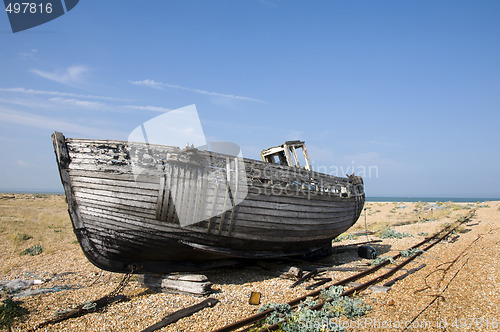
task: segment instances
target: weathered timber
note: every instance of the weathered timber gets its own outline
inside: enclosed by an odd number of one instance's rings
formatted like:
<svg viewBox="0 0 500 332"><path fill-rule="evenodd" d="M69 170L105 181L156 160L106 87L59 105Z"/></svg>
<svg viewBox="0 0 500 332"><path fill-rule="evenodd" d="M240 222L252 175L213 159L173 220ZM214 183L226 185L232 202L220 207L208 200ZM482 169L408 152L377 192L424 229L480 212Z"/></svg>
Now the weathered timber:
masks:
<svg viewBox="0 0 500 332"><path fill-rule="evenodd" d="M285 279L289 279L296 280L301 278L303 274L303 272L301 268L297 267L290 267L287 272L282 273L279 277Z"/></svg>
<svg viewBox="0 0 500 332"><path fill-rule="evenodd" d="M140 275L139 280L140 283L145 286L156 291L168 293L181 294L187 294L191 295L204 296L214 292L211 288L212 284L205 275L192 274L176 275L153 275L148 274L144 275Z"/></svg>
<svg viewBox="0 0 500 332"><path fill-rule="evenodd" d="M33 329L33 331L37 331L37 330L49 325L58 323L71 318L79 317L88 313L93 312L115 302L122 301L127 298L123 295L119 295L113 297L105 296L91 303L92 304L88 309L85 304L78 306L78 307L67 312L55 318L46 321L40 324Z"/></svg>
<svg viewBox="0 0 500 332"><path fill-rule="evenodd" d="M315 270L310 271L305 274L290 286L290 288L293 288L310 279L319 273L319 270L317 269L313 269Z"/></svg>
<svg viewBox="0 0 500 332"><path fill-rule="evenodd" d="M295 160L292 166L272 164L193 148L182 149L171 146L108 140L67 139L60 132L53 135L54 149L75 233L86 256L98 267L115 272L127 272L135 265L135 273L164 273L199 270L211 266L225 266L234 258L270 258L306 255L329 246L331 251L331 240L352 226L360 214L364 204L364 188L360 177L345 178L328 175L297 167L297 146L293 145L288 156Z"/></svg>
<svg viewBox="0 0 500 332"><path fill-rule="evenodd" d="M214 306L220 301L213 298L209 298L197 304L177 311L163 318L160 322L156 323L145 329L141 332L152 332L162 328L170 324L174 323L183 318L190 316L195 313L205 308Z"/></svg>
<svg viewBox="0 0 500 332"><path fill-rule="evenodd" d="M313 284L306 287L307 290L311 290L323 285L333 280L331 279L333 278L325 277L323 278L315 278L314 280L318 281L317 282Z"/></svg>

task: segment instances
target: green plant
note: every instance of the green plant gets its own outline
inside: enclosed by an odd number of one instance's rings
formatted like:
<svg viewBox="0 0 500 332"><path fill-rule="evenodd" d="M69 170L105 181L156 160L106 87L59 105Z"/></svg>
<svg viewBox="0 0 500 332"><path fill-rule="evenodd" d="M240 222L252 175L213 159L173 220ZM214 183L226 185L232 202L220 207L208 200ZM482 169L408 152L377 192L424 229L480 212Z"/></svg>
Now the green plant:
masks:
<svg viewBox="0 0 500 332"><path fill-rule="evenodd" d="M400 239L406 237L412 237L414 236L408 233L400 233L394 230L389 227L386 227L381 233L380 238L388 239L391 238L395 238Z"/></svg>
<svg viewBox="0 0 500 332"><path fill-rule="evenodd" d="M14 301L10 298L5 299L0 307L0 328L10 328L16 317L20 317L28 313L28 310L22 307L21 308L22 301Z"/></svg>
<svg viewBox="0 0 500 332"><path fill-rule="evenodd" d="M351 319L357 318L365 315L368 311L372 309L371 306L367 305L361 300L358 298L345 297L343 296L337 298L330 302L325 304L322 310L332 312L337 318L342 314L348 318Z"/></svg>
<svg viewBox="0 0 500 332"><path fill-rule="evenodd" d="M22 242L28 240L32 238L33 237L24 233L17 233L14 239L17 242Z"/></svg>
<svg viewBox="0 0 500 332"><path fill-rule="evenodd" d="M340 235L333 240L333 242L340 242L344 240L354 240L358 237L354 235L349 233L345 233Z"/></svg>
<svg viewBox="0 0 500 332"><path fill-rule="evenodd" d="M450 224L452 223L446 222L440 225L442 229L448 228L452 225ZM463 218L459 218L459 221L463 221L464 220Z"/></svg>
<svg viewBox="0 0 500 332"><path fill-rule="evenodd" d="M374 266L378 265L386 261L389 261L390 263L394 263L394 259L392 257L388 256L381 256L374 259L371 261L371 265Z"/></svg>
<svg viewBox="0 0 500 332"><path fill-rule="evenodd" d="M324 300L326 300L339 297L344 291L344 287L340 285L336 286L332 286L327 289L322 289L320 294L320 298Z"/></svg>
<svg viewBox="0 0 500 332"><path fill-rule="evenodd" d="M286 303L282 304L274 303L271 303L264 305L259 309L258 313L272 309L274 310L270 316L265 320L266 323L271 325L276 324L281 321L288 317L291 312L291 307L290 305Z"/></svg>
<svg viewBox="0 0 500 332"><path fill-rule="evenodd" d="M426 232L419 232L418 235L421 236L427 236L430 235Z"/></svg>
<svg viewBox="0 0 500 332"><path fill-rule="evenodd" d="M43 251L43 247L40 245L35 245L31 247L24 250L19 254L24 255L28 255L33 256L41 254Z"/></svg>
<svg viewBox="0 0 500 332"><path fill-rule="evenodd" d="M404 257L410 257L424 252L423 250L415 248L412 249L404 250L400 252L401 256Z"/></svg>
<svg viewBox="0 0 500 332"><path fill-rule="evenodd" d="M289 304L269 304L260 308L259 312L274 308L278 313L274 313L264 321L267 324L275 324L281 321L278 331L289 332L337 331L345 331L345 329L333 320L343 315L349 319L353 319L365 315L372 307L364 303L361 299L341 296L344 290L343 286L333 286L328 289L322 290L320 298L324 300L329 299L330 301L324 304L320 310L312 310L311 307L315 306L320 302L309 297L304 301L299 304L297 311L291 311ZM260 330L264 324L260 322L253 326Z"/></svg>

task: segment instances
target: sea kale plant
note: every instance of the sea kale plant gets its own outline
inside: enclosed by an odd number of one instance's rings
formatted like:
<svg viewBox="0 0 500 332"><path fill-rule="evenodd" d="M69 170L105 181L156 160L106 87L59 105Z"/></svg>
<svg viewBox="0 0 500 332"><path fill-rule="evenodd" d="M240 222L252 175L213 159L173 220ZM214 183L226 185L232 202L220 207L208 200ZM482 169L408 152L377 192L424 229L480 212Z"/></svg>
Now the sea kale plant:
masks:
<svg viewBox="0 0 500 332"><path fill-rule="evenodd" d="M0 307L0 328L6 328L10 330L10 328L15 319L24 315L28 313L27 309L26 309L21 306L22 302L20 301L15 301L10 298L5 299Z"/></svg>
<svg viewBox="0 0 500 332"><path fill-rule="evenodd" d="M413 235L408 233L401 233L394 230L388 227L381 233L380 238L386 239L393 238L400 239L406 237L413 237Z"/></svg>
<svg viewBox="0 0 500 332"><path fill-rule="evenodd" d="M337 321L340 317L344 316L351 320L362 316L372 309L371 306L365 304L361 299L341 296L344 290L343 286L333 286L327 289L323 289L318 300L309 297L304 301L299 304L296 311L292 311L288 304L270 304L262 306L258 312L262 312L271 309L276 310L265 320L265 324L273 325L279 323L281 328L277 331L292 332L306 332L321 331L328 332L345 331L345 328ZM327 301L320 310L312 310L311 308L324 301Z"/></svg>

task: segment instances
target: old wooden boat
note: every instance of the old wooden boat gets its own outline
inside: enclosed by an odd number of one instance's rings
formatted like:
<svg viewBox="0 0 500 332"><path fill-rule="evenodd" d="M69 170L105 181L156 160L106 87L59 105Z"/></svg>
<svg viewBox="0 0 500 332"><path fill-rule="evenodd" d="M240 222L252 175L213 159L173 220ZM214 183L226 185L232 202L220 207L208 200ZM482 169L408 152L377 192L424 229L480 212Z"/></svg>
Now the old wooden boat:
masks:
<svg viewBox="0 0 500 332"><path fill-rule="evenodd" d="M262 161L243 158L237 155L198 149L122 141L65 138L61 133L55 132L52 137L62 183L64 188L75 233L84 253L93 264L102 269L115 272L164 273L175 271L192 271L223 265L240 258L270 258L303 255L325 248L331 248L331 240L345 231L357 221L364 204L364 190L361 176L337 177L312 171L304 142L294 141L262 151ZM299 165L298 150L304 151L305 165Z"/></svg>

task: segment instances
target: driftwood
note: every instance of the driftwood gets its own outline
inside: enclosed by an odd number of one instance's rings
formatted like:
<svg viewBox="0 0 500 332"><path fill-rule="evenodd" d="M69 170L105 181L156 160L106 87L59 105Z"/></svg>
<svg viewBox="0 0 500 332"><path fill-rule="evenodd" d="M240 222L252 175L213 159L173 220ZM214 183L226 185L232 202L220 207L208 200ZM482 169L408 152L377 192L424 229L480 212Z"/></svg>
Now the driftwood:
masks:
<svg viewBox="0 0 500 332"><path fill-rule="evenodd" d="M306 281L310 279L315 276L315 275L319 273L319 269L315 269L307 273L301 278L291 285L290 288L293 288Z"/></svg>
<svg viewBox="0 0 500 332"><path fill-rule="evenodd" d="M296 280L301 278L303 274L303 272L301 268L297 267L290 267L288 271L281 274L279 277L285 279L289 279Z"/></svg>
<svg viewBox="0 0 500 332"><path fill-rule="evenodd" d="M51 324L55 324L70 318L78 317L86 314L90 312L93 312L106 306L112 303L118 302L127 298L123 295L119 295L114 297L105 296L95 301L90 303L90 305L86 304L81 305L76 308L69 311L63 314L58 317L48 320L40 324L32 330L34 331Z"/></svg>
<svg viewBox="0 0 500 332"><path fill-rule="evenodd" d="M187 317L205 308L214 306L220 301L213 298L209 298L197 304L177 311L165 317L159 322L152 325L142 331L143 332L150 332L155 331L168 325L174 323L182 318Z"/></svg>
<svg viewBox="0 0 500 332"><path fill-rule="evenodd" d="M213 293L212 286L208 279L205 275L194 274L166 275L151 275L148 274L139 276L139 282L143 285L153 290L167 293L196 295L203 296Z"/></svg>
<svg viewBox="0 0 500 332"><path fill-rule="evenodd" d="M306 287L307 290L311 290L323 285L328 282L332 281L332 278L318 278L313 280L318 280L317 282L313 284Z"/></svg>

